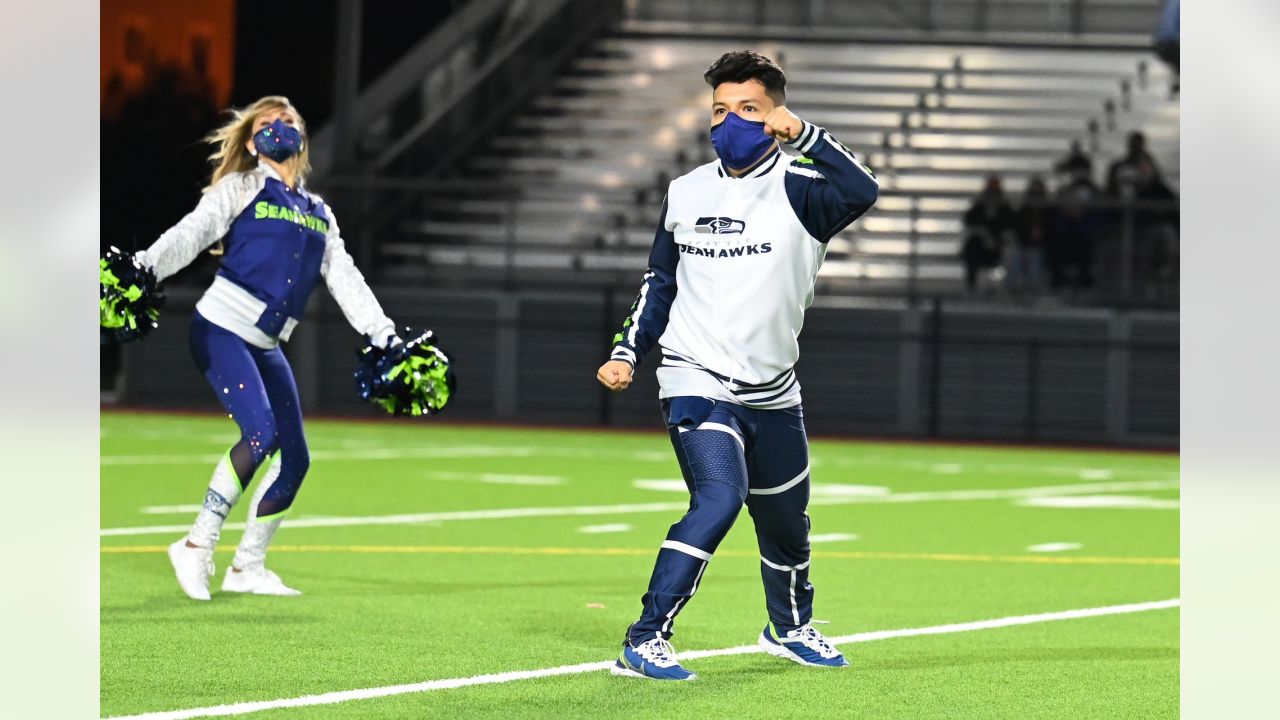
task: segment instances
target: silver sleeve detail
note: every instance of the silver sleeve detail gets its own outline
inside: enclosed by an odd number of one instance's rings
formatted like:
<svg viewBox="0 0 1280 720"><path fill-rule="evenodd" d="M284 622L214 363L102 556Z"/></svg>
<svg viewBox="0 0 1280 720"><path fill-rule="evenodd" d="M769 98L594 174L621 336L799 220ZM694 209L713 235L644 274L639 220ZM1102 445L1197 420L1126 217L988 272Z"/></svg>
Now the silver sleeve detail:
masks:
<svg viewBox="0 0 1280 720"><path fill-rule="evenodd" d="M226 234L231 224L251 197L244 197L251 181L242 172L225 177L203 194L197 206L176 224L166 231L146 250L136 253L137 260L156 274L158 280L164 280L189 264L203 251L211 246Z"/></svg>

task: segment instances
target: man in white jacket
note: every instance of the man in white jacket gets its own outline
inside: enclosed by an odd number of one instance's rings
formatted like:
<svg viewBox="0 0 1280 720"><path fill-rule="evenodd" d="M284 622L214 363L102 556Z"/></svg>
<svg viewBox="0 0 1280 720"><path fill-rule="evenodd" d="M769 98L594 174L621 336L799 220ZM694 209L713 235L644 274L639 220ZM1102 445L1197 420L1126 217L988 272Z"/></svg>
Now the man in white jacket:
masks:
<svg viewBox="0 0 1280 720"><path fill-rule="evenodd" d="M598 371L598 380L614 392L628 388L635 367L655 346L662 356L657 369L663 415L691 498L689 511L670 530L660 548L639 619L629 627L614 673L655 679L688 680L697 677L676 663L670 641L676 616L695 593L706 566L745 502L756 526L769 619L758 641L767 652L806 665L843 667L847 660L811 626L813 587L809 583L809 462L799 383L795 375L799 336L828 240L868 210L876 200L878 187L872 173L824 129L803 120L785 107L785 76L776 63L752 51L737 51L721 56L704 75L712 90L710 138L719 158L674 180L667 193L645 276L632 312L615 338L610 358ZM795 159L781 152L780 141L802 154Z"/></svg>

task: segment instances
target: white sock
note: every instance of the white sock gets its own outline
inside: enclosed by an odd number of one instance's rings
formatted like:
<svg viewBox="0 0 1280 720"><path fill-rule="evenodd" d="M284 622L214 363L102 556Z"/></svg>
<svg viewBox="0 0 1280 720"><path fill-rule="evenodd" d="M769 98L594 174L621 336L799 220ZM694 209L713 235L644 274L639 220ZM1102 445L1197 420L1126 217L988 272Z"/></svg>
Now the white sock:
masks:
<svg viewBox="0 0 1280 720"><path fill-rule="evenodd" d="M244 534L238 546L231 565L241 571L258 568L264 565L267 548L284 517L284 513L278 513L262 520L257 518L257 510L268 489L275 483L279 476L281 467L279 454L277 452L266 474L260 483L252 499Z"/></svg>
<svg viewBox="0 0 1280 720"><path fill-rule="evenodd" d="M228 454L221 459L215 468L203 505L188 535L188 541L192 544L205 548L214 548L220 536L220 531L230 511L240 497L242 489Z"/></svg>

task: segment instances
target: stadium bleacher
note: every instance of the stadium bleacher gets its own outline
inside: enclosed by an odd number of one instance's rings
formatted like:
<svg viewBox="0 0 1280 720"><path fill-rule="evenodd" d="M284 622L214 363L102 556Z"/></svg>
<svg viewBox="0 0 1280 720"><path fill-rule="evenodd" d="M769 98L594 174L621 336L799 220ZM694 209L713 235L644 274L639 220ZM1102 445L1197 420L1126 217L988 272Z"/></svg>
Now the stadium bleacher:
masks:
<svg viewBox="0 0 1280 720"><path fill-rule="evenodd" d="M708 90L701 78L706 66L728 48L753 47L778 59L788 73L789 107L829 129L877 171L882 197L871 213L833 240L819 281L828 288L867 292L900 292L909 282L916 291L947 294L962 289L962 268L958 260L962 214L988 174L1002 175L1007 192L1017 196L1033 173L1052 178L1054 165L1078 139L1094 159L1094 180L1103 184L1106 164L1122 154L1127 133L1140 129L1171 187L1178 187L1178 100L1170 99L1168 70L1146 52L909 44L862 44L798 41L760 43L625 34L596 42L464 166L468 176L508 189L482 199L465 190L435 192L380 250L387 273L411 276L428 271L478 274L536 270L553 281L590 276L620 280L643 269L665 181L713 158L706 135Z"/></svg>

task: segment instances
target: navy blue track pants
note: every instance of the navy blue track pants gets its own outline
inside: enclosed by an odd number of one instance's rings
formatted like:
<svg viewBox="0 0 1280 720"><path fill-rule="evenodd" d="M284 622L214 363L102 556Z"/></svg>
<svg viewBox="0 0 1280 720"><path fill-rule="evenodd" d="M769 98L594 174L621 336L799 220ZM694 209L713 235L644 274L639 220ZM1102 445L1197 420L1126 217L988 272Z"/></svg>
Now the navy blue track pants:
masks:
<svg viewBox="0 0 1280 720"><path fill-rule="evenodd" d="M695 593L710 560L745 503L755 525L769 620L783 633L811 621L813 588L809 581L809 519L806 512L809 496L808 446L801 406L775 410L758 410L699 397L678 397L662 400L663 413L690 497L689 511L671 527L659 551L640 617L628 630L628 641L634 644L657 637L670 638L676 616Z"/></svg>

